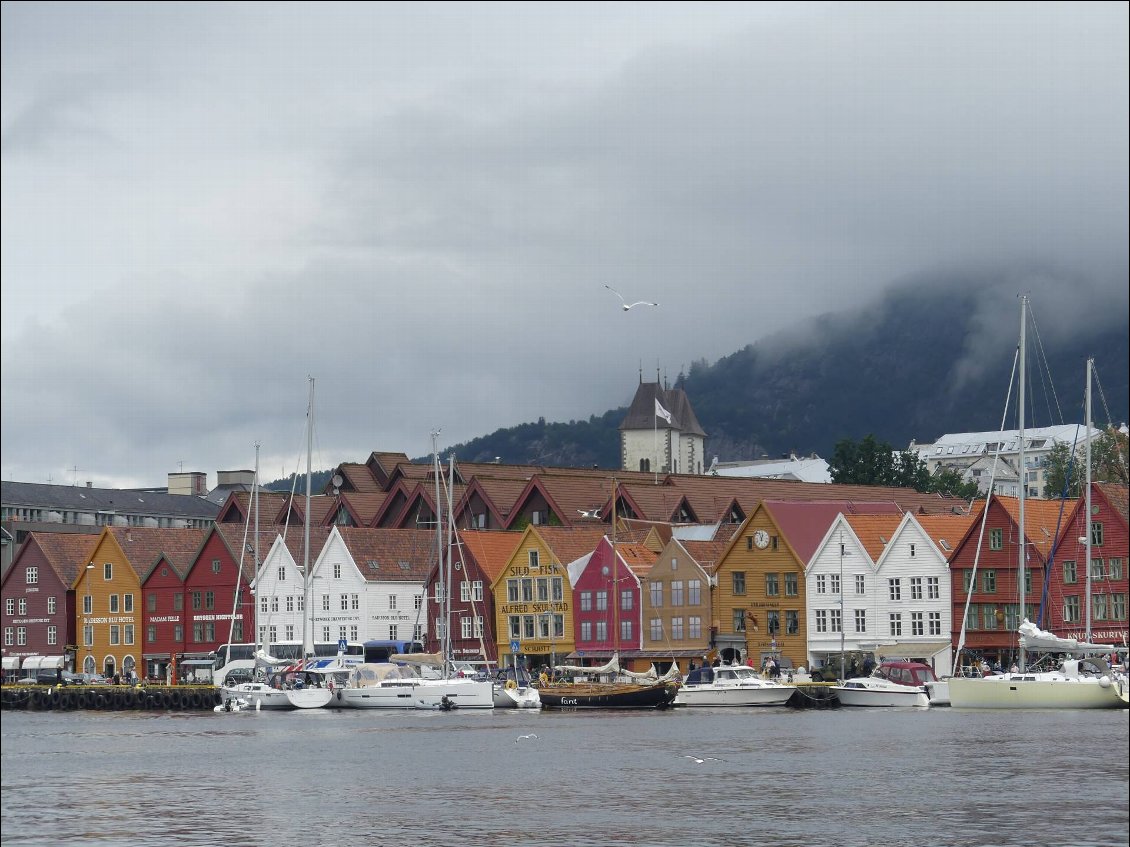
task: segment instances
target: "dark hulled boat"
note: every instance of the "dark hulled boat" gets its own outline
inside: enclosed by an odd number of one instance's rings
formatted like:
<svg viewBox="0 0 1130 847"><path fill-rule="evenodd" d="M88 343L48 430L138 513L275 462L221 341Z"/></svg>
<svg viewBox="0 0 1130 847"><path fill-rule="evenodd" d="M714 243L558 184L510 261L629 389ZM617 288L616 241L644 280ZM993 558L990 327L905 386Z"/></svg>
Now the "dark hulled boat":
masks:
<svg viewBox="0 0 1130 847"><path fill-rule="evenodd" d="M678 684L674 682L660 682L651 684L586 682L588 683L561 683L540 688L539 693L543 709L569 710L584 709L665 709L673 706L678 690Z"/></svg>

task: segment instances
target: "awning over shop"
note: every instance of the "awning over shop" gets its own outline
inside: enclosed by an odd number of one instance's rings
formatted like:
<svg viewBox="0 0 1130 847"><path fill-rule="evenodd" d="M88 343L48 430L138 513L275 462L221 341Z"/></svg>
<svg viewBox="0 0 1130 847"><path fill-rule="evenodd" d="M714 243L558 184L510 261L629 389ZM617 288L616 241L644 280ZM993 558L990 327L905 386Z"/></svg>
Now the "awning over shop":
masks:
<svg viewBox="0 0 1130 847"><path fill-rule="evenodd" d="M65 656L29 656L24 660L23 669L28 671L49 670L54 670L63 668L65 663Z"/></svg>
<svg viewBox="0 0 1130 847"><path fill-rule="evenodd" d="M6 671L11 670L18 670L20 665L20 658L14 656L12 657L3 657L2 662L2 669Z"/></svg>

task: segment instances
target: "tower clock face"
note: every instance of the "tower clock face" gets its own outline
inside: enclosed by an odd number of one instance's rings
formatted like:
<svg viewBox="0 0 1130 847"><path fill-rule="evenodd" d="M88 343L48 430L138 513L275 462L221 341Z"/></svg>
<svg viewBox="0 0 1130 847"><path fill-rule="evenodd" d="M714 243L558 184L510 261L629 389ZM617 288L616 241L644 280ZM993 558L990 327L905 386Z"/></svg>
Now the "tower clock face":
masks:
<svg viewBox="0 0 1130 847"><path fill-rule="evenodd" d="M764 530L756 530L753 536L754 543L757 547L763 549L767 547L769 542L769 538L768 533Z"/></svg>

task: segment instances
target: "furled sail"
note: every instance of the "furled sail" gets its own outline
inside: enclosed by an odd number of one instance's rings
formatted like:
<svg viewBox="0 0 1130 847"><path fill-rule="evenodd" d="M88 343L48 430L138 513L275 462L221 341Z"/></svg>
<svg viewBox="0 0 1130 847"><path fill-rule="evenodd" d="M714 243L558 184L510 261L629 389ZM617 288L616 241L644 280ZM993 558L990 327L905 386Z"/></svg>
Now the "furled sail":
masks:
<svg viewBox="0 0 1130 847"><path fill-rule="evenodd" d="M1032 651L1063 652L1078 655L1090 653L1109 653L1118 649L1112 646L1087 643L1072 639L1058 637L1050 632L1039 629L1035 624L1025 619L1018 628L1020 643L1024 649Z"/></svg>

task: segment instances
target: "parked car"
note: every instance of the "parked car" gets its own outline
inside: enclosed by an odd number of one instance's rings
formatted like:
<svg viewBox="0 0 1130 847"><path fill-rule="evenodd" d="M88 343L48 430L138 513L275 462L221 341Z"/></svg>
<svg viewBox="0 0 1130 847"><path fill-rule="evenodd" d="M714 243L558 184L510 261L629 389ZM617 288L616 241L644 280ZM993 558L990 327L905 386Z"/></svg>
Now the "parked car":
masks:
<svg viewBox="0 0 1130 847"><path fill-rule="evenodd" d="M76 684L88 685L103 684L110 684L110 680L102 675L95 673L83 673L75 675L81 677L81 681Z"/></svg>

